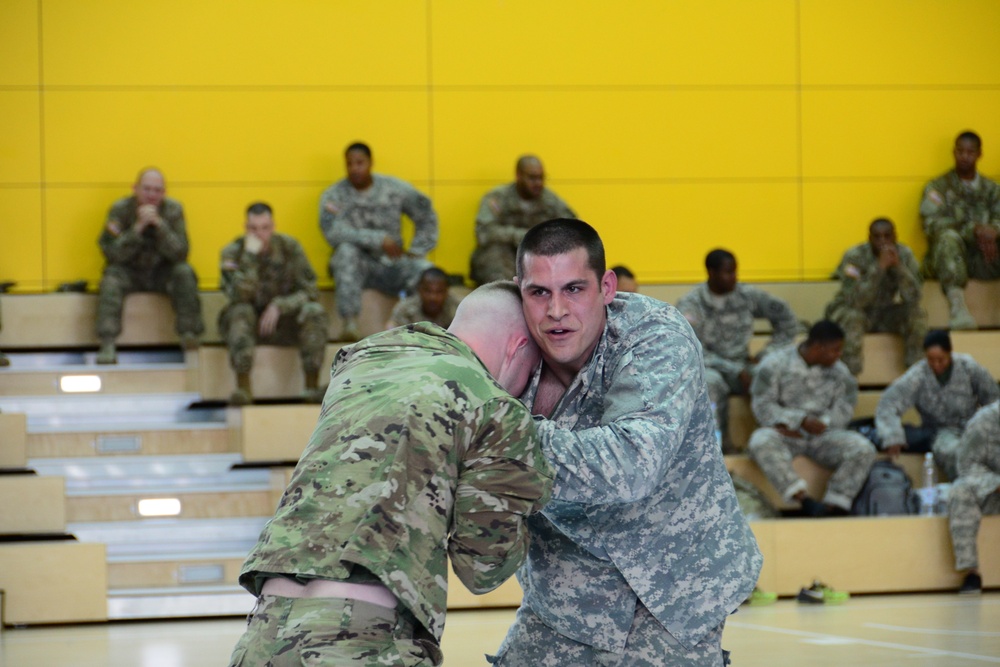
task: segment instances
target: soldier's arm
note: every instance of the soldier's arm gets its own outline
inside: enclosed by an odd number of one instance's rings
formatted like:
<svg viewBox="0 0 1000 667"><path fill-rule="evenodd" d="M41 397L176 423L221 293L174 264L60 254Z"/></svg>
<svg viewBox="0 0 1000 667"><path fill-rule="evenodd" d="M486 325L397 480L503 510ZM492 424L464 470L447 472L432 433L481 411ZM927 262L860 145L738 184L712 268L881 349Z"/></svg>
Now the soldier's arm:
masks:
<svg viewBox="0 0 1000 667"><path fill-rule="evenodd" d="M966 426L957 449L957 462L959 477L974 487L978 500L982 502L1000 487L1000 471L990 467L990 452L1000 441L1000 404L995 403L979 410Z"/></svg>
<svg viewBox="0 0 1000 667"><path fill-rule="evenodd" d="M411 255L423 256L435 248L438 240L438 220L437 215L432 206L431 199L411 186L407 185L407 191L402 202L402 211L413 221L415 230L413 238L408 251Z"/></svg>
<svg viewBox="0 0 1000 667"><path fill-rule="evenodd" d="M542 507L549 498L553 473L541 452L533 422L527 410L513 398L488 402L477 416L481 422L465 455L460 463L448 548L453 569L465 586L477 595L492 590L514 574L527 554L528 536L524 518Z"/></svg>
<svg viewBox="0 0 1000 667"><path fill-rule="evenodd" d="M385 236L385 231L377 229L364 229L356 227L352 222L352 207L349 201L339 194L336 186L332 186L323 193L320 202L320 226L324 236L329 244L334 248L343 243L349 243L361 247L378 256L382 254L382 242Z"/></svg>
<svg viewBox="0 0 1000 667"><path fill-rule="evenodd" d="M247 303L254 304L259 285L257 259L253 254L240 252L240 247L238 243L231 243L222 249L220 259L220 287L230 303Z"/></svg>
<svg viewBox="0 0 1000 667"><path fill-rule="evenodd" d="M952 208L946 203L943 191L933 182L925 187L923 198L920 207L920 213L922 217L924 231L930 241L933 241L937 234L947 229L957 228L959 224L955 217Z"/></svg>
<svg viewBox="0 0 1000 667"><path fill-rule="evenodd" d="M970 372L973 388L976 394L979 405L984 406L996 401L1000 396L1000 389L995 378L991 375L990 371L977 362L974 362L970 369Z"/></svg>
<svg viewBox="0 0 1000 667"><path fill-rule="evenodd" d="M482 198L477 215L475 228L478 246L484 246L492 244L508 245L514 247L520 242L525 230L506 223L503 214L502 198L497 192L490 192Z"/></svg>
<svg viewBox="0 0 1000 667"><path fill-rule="evenodd" d="M883 449L895 445L905 445L905 434L902 422L902 415L908 410L914 406L920 378L917 367L912 367L908 371L891 383L880 398L875 411L875 424L877 432L883 442Z"/></svg>
<svg viewBox="0 0 1000 667"><path fill-rule="evenodd" d="M858 384L855 378L845 369L843 373L841 386L837 389L829 410L821 419L830 428L845 428L852 418L857 401L858 393Z"/></svg>
<svg viewBox="0 0 1000 667"><path fill-rule="evenodd" d="M157 250L159 254L169 261L175 263L185 261L188 255L189 247L183 208L180 204L169 202L164 207L161 224L156 227L157 241Z"/></svg>
<svg viewBox="0 0 1000 667"><path fill-rule="evenodd" d="M807 415L804 410L782 405L780 398L780 377L783 370L780 365L771 360L775 357L771 357L759 365L752 381L750 390L752 411L758 423L762 426L772 427L782 425L793 430L798 428Z"/></svg>
<svg viewBox="0 0 1000 667"><path fill-rule="evenodd" d="M142 245L141 239L134 226L124 227L125 212L124 207L115 204L110 210L98 242L107 262L111 264L128 264L138 253L141 249Z"/></svg>
<svg viewBox="0 0 1000 667"><path fill-rule="evenodd" d="M797 319L787 302L762 290L754 289L752 293L753 299L753 318L766 318L772 326L772 335L764 350L787 345L793 342L798 332L799 327Z"/></svg>
<svg viewBox="0 0 1000 667"><path fill-rule="evenodd" d="M306 303L319 300L319 294L316 282L316 275L301 246L298 242L291 240L288 246L288 257L289 269L294 276L292 291L287 294L275 297L272 301L282 315L293 313L302 308Z"/></svg>
<svg viewBox="0 0 1000 667"><path fill-rule="evenodd" d="M923 281L919 266L911 250L904 246L899 246L900 263L894 268L899 278L900 294L903 300L910 303L919 302L922 296Z"/></svg>

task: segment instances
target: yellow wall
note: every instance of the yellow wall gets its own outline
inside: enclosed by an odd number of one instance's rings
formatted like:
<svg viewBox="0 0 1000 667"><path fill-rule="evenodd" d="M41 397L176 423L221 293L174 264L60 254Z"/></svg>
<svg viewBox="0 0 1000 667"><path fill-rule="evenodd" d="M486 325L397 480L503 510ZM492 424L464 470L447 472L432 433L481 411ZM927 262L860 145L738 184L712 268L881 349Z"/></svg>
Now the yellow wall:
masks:
<svg viewBox="0 0 1000 667"><path fill-rule="evenodd" d="M950 147L957 132L972 127L985 138L984 174L1000 177L1000 76L1000 52L995 43L1000 7L996 0L743 0L608 2L604 0L380 0L376 2L166 0L86 2L75 0L6 0L0 4L0 222L0 279L16 279L24 290L48 290L63 281L86 277L95 286L102 263L95 243L110 202L124 194L139 167L154 164L166 171L170 194L186 204L193 260L205 288L218 284L217 250L240 232L243 208L253 199L271 201L280 228L299 237L322 275L329 251L317 228L317 201L322 188L343 176L342 148L357 138L372 144L378 171L403 177L430 194L441 219L441 243L432 258L449 271L466 273L478 199L488 187L510 180L517 155L534 151L544 159L551 187L603 233L611 262L627 262L645 282L700 281L704 252L719 244L736 251L745 280L807 280L827 277L846 246L864 239L867 222L880 214L895 218L902 238L923 253L917 208L922 183L951 167Z"/></svg>

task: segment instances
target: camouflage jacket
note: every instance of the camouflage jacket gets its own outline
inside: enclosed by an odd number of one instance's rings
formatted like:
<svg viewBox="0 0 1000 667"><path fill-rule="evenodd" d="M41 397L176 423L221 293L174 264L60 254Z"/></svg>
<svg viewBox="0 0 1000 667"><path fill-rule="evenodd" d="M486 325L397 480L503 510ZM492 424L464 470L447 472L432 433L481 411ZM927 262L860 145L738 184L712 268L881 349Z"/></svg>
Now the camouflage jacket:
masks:
<svg viewBox="0 0 1000 667"><path fill-rule="evenodd" d="M413 295L398 302L393 309L389 319L393 326L399 326L424 321L429 321L444 328L449 327L453 319L460 300L449 292L446 298L441 312L434 319L424 313L419 295Z"/></svg>
<svg viewBox="0 0 1000 667"><path fill-rule="evenodd" d="M943 387L925 359L915 363L901 376L891 383L879 400L875 415L877 431L885 446L903 443L905 439L901 418L906 411L913 407L919 412L923 426L941 428L964 429L968 421L979 408L1000 398L1000 389L989 371L967 354L953 353L951 376Z"/></svg>
<svg viewBox="0 0 1000 667"><path fill-rule="evenodd" d="M119 199L112 205L98 242L108 265L121 265L138 273L151 273L162 265L170 265L186 261L189 249L184 216L182 205L178 201L165 197L158 208L161 224L157 227L147 227L142 234L136 232L138 202L135 196Z"/></svg>
<svg viewBox="0 0 1000 667"><path fill-rule="evenodd" d="M961 441L957 453L958 461L959 479L973 486L978 500L982 503L990 494L1000 492L1000 403L995 402L980 409L969 422Z"/></svg>
<svg viewBox="0 0 1000 667"><path fill-rule="evenodd" d="M476 218L476 235L478 246L483 247L496 244L508 246L513 250L517 247L527 230L544 221L556 218L576 218L576 215L565 202L549 189L544 189L540 198L536 200L524 200L517 192L515 184L507 184L492 189L482 198Z"/></svg>
<svg viewBox="0 0 1000 667"><path fill-rule="evenodd" d="M827 315L837 308L847 308L877 313L880 309L901 303L919 303L922 295L922 280L919 265L911 250L903 244L896 244L900 263L883 271L879 265L879 260L869 243L865 242L849 249L844 255L834 275L840 282L839 290L827 308Z"/></svg>
<svg viewBox="0 0 1000 667"><path fill-rule="evenodd" d="M523 404L502 390L468 346L438 326L417 324L376 334L338 352L318 423L272 519L268 523L241 570L240 584L257 595L262 573L292 574L302 581L314 578L346 580L357 563L378 578L437 640L444 628L449 560L460 579L474 594L488 592L506 580L520 565L528 545L524 517L546 502L553 473L542 455L531 416Z"/></svg>
<svg viewBox="0 0 1000 667"><path fill-rule="evenodd" d="M851 420L858 395L858 383L845 365L839 361L829 368L820 365L808 366L802 357L797 346L789 346L770 355L759 365L750 388L752 411L758 423L765 428L782 424L795 431L807 416L821 420L828 428L844 428Z"/></svg>
<svg viewBox="0 0 1000 667"><path fill-rule="evenodd" d="M518 574L528 605L546 623L567 637L603 650L622 652L633 619L637 597L683 645L694 646L739 606L753 590L763 559L741 510L714 433L715 421L707 393L699 345L689 324L674 307L642 295L619 293L607 309L608 322L592 357L572 381L548 420L538 422L544 452L556 469L553 499L541 514L530 517L531 545L526 563ZM524 395L533 402L540 376L537 372Z"/></svg>
<svg viewBox="0 0 1000 667"><path fill-rule="evenodd" d="M753 334L754 318L766 318L771 322L773 332L765 352L792 343L798 331L798 324L794 314L786 302L750 285L738 284L733 292L725 296L720 307L706 283L702 283L681 298L676 306L692 326L703 348L705 366L726 374L739 374L750 362L748 346Z"/></svg>
<svg viewBox="0 0 1000 667"><path fill-rule="evenodd" d="M385 236L389 236L402 246L401 214L405 214L414 222L415 230L408 252L421 257L435 248L438 238L438 219L429 198L407 183L395 177L372 174L372 186L360 192L345 178L324 190L320 202L320 227L327 241L335 248L343 243L355 244L374 257L383 257L382 243Z"/></svg>
<svg viewBox="0 0 1000 667"><path fill-rule="evenodd" d="M269 252L263 255L250 253L244 250L245 237L241 237L224 247L221 253L221 286L230 303L250 303L259 312L263 310L273 301L283 315L296 312L307 302L318 301L319 296L316 284L316 276L299 242L290 236L275 232L271 238Z"/></svg>
<svg viewBox="0 0 1000 667"><path fill-rule="evenodd" d="M988 224L1000 232L1000 185L978 173L978 187L972 190L953 170L926 184L920 208L924 231L931 243L939 232L948 229L956 230L967 243L974 243L974 229L977 224Z"/></svg>

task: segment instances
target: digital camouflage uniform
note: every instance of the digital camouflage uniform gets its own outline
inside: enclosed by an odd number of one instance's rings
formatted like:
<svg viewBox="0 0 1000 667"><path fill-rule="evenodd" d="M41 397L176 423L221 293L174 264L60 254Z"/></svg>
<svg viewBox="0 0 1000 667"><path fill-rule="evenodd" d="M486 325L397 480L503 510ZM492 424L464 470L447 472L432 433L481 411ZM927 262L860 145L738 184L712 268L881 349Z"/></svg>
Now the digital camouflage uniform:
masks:
<svg viewBox="0 0 1000 667"><path fill-rule="evenodd" d="M955 560L955 569L960 571L979 567L977 544L977 537L982 516L1000 514L1000 403L995 402L990 405L980 409L969 422L959 446L958 457L959 477L952 485L949 495L948 515Z"/></svg>
<svg viewBox="0 0 1000 667"><path fill-rule="evenodd" d="M525 594L516 619L493 662L505 666L618 665L625 667L722 664L721 634L725 619L751 594L763 560L740 507L714 435L715 425L705 385L700 348L693 331L675 307L641 295L619 293L607 308L608 322L595 350L547 419L537 425L545 454L557 470L552 502L529 520L531 543L527 560L517 575ZM540 377L536 374L523 397L533 403Z"/></svg>
<svg viewBox="0 0 1000 667"><path fill-rule="evenodd" d="M745 370L753 374L756 368L749 354L749 344L753 336L755 318L765 318L772 324L772 337L760 356L793 342L799 327L794 314L785 301L753 286L738 283L733 292L723 296L713 295L707 284L702 283L683 296L676 306L690 323L702 345L710 400L716 407L716 418L727 449L729 445L728 422L728 396L745 394L739 375Z"/></svg>
<svg viewBox="0 0 1000 667"><path fill-rule="evenodd" d="M927 330L927 316L920 304L922 293L922 280L919 266L911 250L902 244L896 244L900 264L883 270L871 244L866 242L853 247L845 253L833 277L841 282L838 292L826 309L826 317L841 326L845 335L842 360L854 375L860 374L863 367L862 342L865 333L880 332L897 334L903 337L907 367L923 357L922 343Z"/></svg>
<svg viewBox="0 0 1000 667"><path fill-rule="evenodd" d="M516 272L516 250L527 230L544 221L559 218L577 218L575 214L564 201L549 189L544 189L539 199L525 200L517 193L516 184L512 183L491 189L481 200L475 223L477 244L470 261L470 276L477 284L483 284L496 280L511 280Z"/></svg>
<svg viewBox="0 0 1000 667"><path fill-rule="evenodd" d="M452 322L460 300L449 292L445 300L442 310L437 316L432 318L424 313L419 295L410 296L398 302L393 309L389 318L395 327L422 321L429 321L446 329Z"/></svg>
<svg viewBox="0 0 1000 667"><path fill-rule="evenodd" d="M288 235L273 233L267 254L256 254L244 251L245 237L239 237L221 251L221 287L229 302L219 314L219 331L228 348L232 368L238 373L249 373L252 368L255 344L299 346L304 370L307 374L318 371L322 363L326 347L328 319L326 312L320 303L315 274L300 244ZM274 333L267 338L260 338L258 332L259 317L272 301L278 308L281 315Z"/></svg>
<svg viewBox="0 0 1000 667"><path fill-rule="evenodd" d="M901 416L913 406L921 416L921 426L936 429L932 449L936 463L950 480L954 480L958 472L957 451L962 433L968 422L979 408L1000 398L1000 389L989 371L967 354L953 353L950 375L944 384L937 378L925 359L911 366L905 373L890 384L880 399L875 414L876 427L884 447L906 443Z"/></svg>
<svg viewBox="0 0 1000 667"><path fill-rule="evenodd" d="M122 313L125 295L134 292L161 292L170 296L176 315L176 333L199 336L204 330L197 280L194 270L186 261L189 249L183 209L178 201L165 197L158 208L161 224L157 227L147 227L142 234L136 232L138 201L134 195L117 201L112 205L98 242L106 261L99 287L96 328L97 336L102 339L114 339L120 334Z"/></svg>
<svg viewBox="0 0 1000 667"><path fill-rule="evenodd" d="M274 639L275 621L265 612L276 596L262 596L247 632L237 645L231 664L256 667L284 655L325 665L427 665L440 663L439 643L445 619L449 555L455 572L470 591L479 594L492 590L514 573L528 547L525 517L546 502L553 474L541 453L532 418L523 404L502 390L468 346L438 326L417 324L376 334L338 352L318 423L274 515L242 567L239 583L257 596L268 575L292 576L302 583L314 578L355 581L377 579L399 599L398 614L384 608L363 637L357 631L364 623L351 618L351 607L359 607L365 616L372 615L371 605L330 598L328 607L297 598L281 607L289 622ZM297 616L287 609L301 603L305 609Z"/></svg>
<svg viewBox="0 0 1000 667"><path fill-rule="evenodd" d="M806 491L806 483L793 470L792 461L795 456L804 455L832 471L823 502L849 511L854 499L866 480L876 456L875 446L859 433L845 429L852 417L858 393L857 382L845 365L839 361L829 368L820 365L808 366L802 357L797 346L790 346L768 356L759 366L751 387L752 407L755 418L761 427L754 431L748 444L749 454L784 498L789 501L800 491ZM828 427L823 433L813 436L801 430L801 437L795 438L782 435L774 427L782 424L795 432L807 416L819 419Z"/></svg>
<svg viewBox="0 0 1000 667"><path fill-rule="evenodd" d="M952 287L964 288L969 278L984 279L1000 279L1000 260L988 265L975 242L974 229L977 224L987 224L1000 232L1000 185L978 173L973 186L962 180L953 170L927 184L920 207L924 231L928 240L928 250L924 267L928 275L939 279L943 292Z"/></svg>
<svg viewBox="0 0 1000 667"><path fill-rule="evenodd" d="M412 290L424 270L433 266L423 257L436 246L438 235L438 220L429 198L404 181L393 177L373 174L371 187L359 192L346 178L325 189L320 201L320 224L323 234L334 250L330 263L330 272L336 283L336 299L338 312L346 319L355 318L360 311L362 289L372 288L390 296L398 296L401 291ZM402 245L401 214L407 215L414 222L415 232L407 253L394 260L385 255L381 244L387 235Z"/></svg>

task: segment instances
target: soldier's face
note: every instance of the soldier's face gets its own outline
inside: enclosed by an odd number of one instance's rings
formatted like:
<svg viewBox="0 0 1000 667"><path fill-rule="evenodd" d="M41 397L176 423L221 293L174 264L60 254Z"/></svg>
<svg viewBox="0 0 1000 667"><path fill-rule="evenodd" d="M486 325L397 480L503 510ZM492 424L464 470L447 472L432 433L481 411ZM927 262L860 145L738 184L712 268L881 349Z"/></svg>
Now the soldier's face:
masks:
<svg viewBox="0 0 1000 667"><path fill-rule="evenodd" d="M960 174L975 174L976 164L981 155L981 149L972 139L963 139L956 142L953 153L955 161L956 171Z"/></svg>
<svg viewBox="0 0 1000 667"><path fill-rule="evenodd" d="M165 181L163 177L159 172L153 171L146 171L133 186L133 191L140 205L152 205L158 207L163 201L165 194Z"/></svg>
<svg viewBox="0 0 1000 667"><path fill-rule="evenodd" d="M544 171L543 166L539 163L530 163L518 170L516 176L516 187L521 197L525 199L538 199L542 195L544 188Z"/></svg>
<svg viewBox="0 0 1000 667"><path fill-rule="evenodd" d="M246 233L256 237L261 241L261 251L265 252L269 249L270 241L274 232L274 223L272 215L266 212L261 214L248 214L245 229Z"/></svg>
<svg viewBox="0 0 1000 667"><path fill-rule="evenodd" d="M357 189L364 189L371 185L372 180L371 175L372 162L370 157L360 150L354 150L347 153L346 158L346 169L349 182Z"/></svg>
<svg viewBox="0 0 1000 667"><path fill-rule="evenodd" d="M435 317L441 313L448 294L448 284L445 280L439 279L424 279L419 282L417 290L421 303L421 307L424 313L431 317Z"/></svg>
<svg viewBox="0 0 1000 667"><path fill-rule="evenodd" d="M718 269L709 271L708 286L713 293L722 295L731 293L734 290L737 283L737 266L735 261L725 259Z"/></svg>
<svg viewBox="0 0 1000 667"><path fill-rule="evenodd" d="M532 337L539 346L544 360L557 371L574 374L586 363L602 335L606 320L606 306L613 300L617 286L617 277L608 269L600 279L589 265L586 249L578 248L570 252L552 256L527 254L523 257L522 272L517 281L522 294L525 319Z"/></svg>
<svg viewBox="0 0 1000 667"><path fill-rule="evenodd" d="M808 365L819 365L827 368L833 366L841 357L843 349L843 340L837 340L828 342L814 342L805 349L807 353L804 357Z"/></svg>
<svg viewBox="0 0 1000 667"><path fill-rule="evenodd" d="M952 358L951 353L938 346L933 346L925 350L925 355L928 365L936 376L940 376L951 366Z"/></svg>
<svg viewBox="0 0 1000 667"><path fill-rule="evenodd" d="M885 247L895 245L896 241L896 236L894 226L887 224L881 223L875 225L870 229L869 240L870 244L877 252Z"/></svg>

